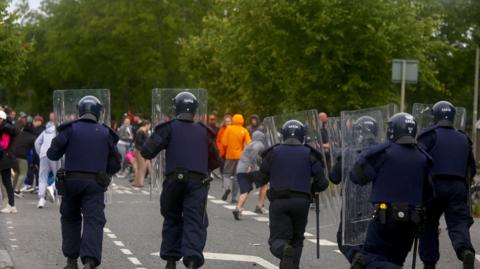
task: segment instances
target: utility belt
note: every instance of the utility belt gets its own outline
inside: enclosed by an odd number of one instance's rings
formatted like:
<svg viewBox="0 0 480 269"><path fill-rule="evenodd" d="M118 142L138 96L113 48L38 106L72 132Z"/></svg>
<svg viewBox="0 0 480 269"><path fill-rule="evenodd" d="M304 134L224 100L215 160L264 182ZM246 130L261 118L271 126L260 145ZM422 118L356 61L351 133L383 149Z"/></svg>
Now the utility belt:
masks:
<svg viewBox="0 0 480 269"><path fill-rule="evenodd" d="M286 190L279 190L269 189L267 192L267 196L270 202L279 199L299 198L303 198L310 201L311 199L311 195L306 193L296 191Z"/></svg>
<svg viewBox="0 0 480 269"><path fill-rule="evenodd" d="M74 179L89 180L95 180L98 185L102 187L106 191L111 182L111 176L104 172L95 173L85 172L79 172L67 171L62 168L57 170L55 182L57 190L60 196L65 194L65 187L64 185L66 180L76 178Z"/></svg>
<svg viewBox="0 0 480 269"><path fill-rule="evenodd" d="M199 181L203 184L209 184L212 179L206 175L197 172L191 171L184 169L176 169L175 171L170 173L166 175L166 179L171 180L169 179L185 182L190 179L191 180L195 180Z"/></svg>
<svg viewBox="0 0 480 269"><path fill-rule="evenodd" d="M381 203L375 205L374 219L380 223L385 224L387 223L387 219L391 219L397 222L411 222L416 225L420 225L424 223L425 214L425 210L423 207L417 206L412 207L407 204L403 203Z"/></svg>

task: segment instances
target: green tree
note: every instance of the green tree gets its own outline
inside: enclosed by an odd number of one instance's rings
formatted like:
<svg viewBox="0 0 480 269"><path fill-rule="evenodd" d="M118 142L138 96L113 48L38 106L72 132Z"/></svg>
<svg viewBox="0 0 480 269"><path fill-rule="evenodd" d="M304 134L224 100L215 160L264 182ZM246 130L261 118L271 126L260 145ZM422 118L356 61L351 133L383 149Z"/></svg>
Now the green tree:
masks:
<svg viewBox="0 0 480 269"><path fill-rule="evenodd" d="M190 79L209 89L213 93L215 105L226 109L239 110L269 114L287 110L317 108L332 112L381 104L398 100L397 88L390 82L391 58L417 58L422 65L421 79L424 88L435 91L443 90L435 75L435 65L432 57L442 49L442 43L435 39L433 33L439 28L440 18L434 15L421 16L425 7L415 1L389 1L367 0L363 1L333 0L291 1L285 0L226 0L217 2L216 10L205 19L202 34L192 37L184 43L183 62Z"/></svg>
<svg viewBox="0 0 480 269"><path fill-rule="evenodd" d="M113 1L105 0L65 0L59 1L45 0L42 5L42 11L26 21L32 22L24 28L25 38L32 44L34 49L23 87L34 89L38 96L38 107L43 109L51 107L51 93L54 89L109 88L112 93L113 112L117 117L127 110L140 111L148 116L150 109L150 89L157 87L175 87L188 86L179 69L178 61L180 48L179 41L189 35L191 31L197 31L202 18L209 6L207 1L195 1L191 0L171 1L141 0L136 1L124 0Z"/></svg>
<svg viewBox="0 0 480 269"><path fill-rule="evenodd" d="M23 43L20 29L17 23L15 22L16 18L15 14L9 14L7 8L10 1L4 0L0 0L0 98L7 102L12 100L12 89L18 82L20 77L26 68L25 64L28 51L28 46Z"/></svg>

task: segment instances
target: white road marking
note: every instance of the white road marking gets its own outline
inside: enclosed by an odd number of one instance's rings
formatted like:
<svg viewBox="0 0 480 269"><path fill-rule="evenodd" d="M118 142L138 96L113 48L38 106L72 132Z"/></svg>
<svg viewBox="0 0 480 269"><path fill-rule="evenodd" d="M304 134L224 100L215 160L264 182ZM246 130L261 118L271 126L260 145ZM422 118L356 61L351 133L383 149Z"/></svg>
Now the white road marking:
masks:
<svg viewBox="0 0 480 269"><path fill-rule="evenodd" d="M320 240L320 245L323 246L338 246L338 244L330 241L329 240L321 239ZM316 244L316 239L308 239L308 241L312 242L312 243Z"/></svg>
<svg viewBox="0 0 480 269"><path fill-rule="evenodd" d="M230 261L249 262L253 262L267 269L278 269L278 267L267 261L262 258L256 256L242 255L231 254L215 253L211 253L205 252L204 255L205 259L214 260Z"/></svg>
<svg viewBox="0 0 480 269"><path fill-rule="evenodd" d="M236 206L234 205L224 205L223 207L230 210L235 210L236 208Z"/></svg>
<svg viewBox="0 0 480 269"><path fill-rule="evenodd" d="M258 214L251 211L242 211L242 215L247 216L257 216Z"/></svg>
<svg viewBox="0 0 480 269"><path fill-rule="evenodd" d="M208 199L215 199L215 197L214 196L208 195Z"/></svg>
<svg viewBox="0 0 480 269"><path fill-rule="evenodd" d="M6 228L10 229L14 229L14 227L13 226L9 226Z"/></svg>
<svg viewBox="0 0 480 269"><path fill-rule="evenodd" d="M266 260L260 257L255 256L243 255L232 254L220 253L214 253L204 252L204 258L208 260L232 261L243 262L252 262L257 264L267 269L277 269L279 268ZM155 252L150 254L152 256L160 256L159 252Z"/></svg>
<svg viewBox="0 0 480 269"><path fill-rule="evenodd" d="M260 222L269 222L269 218L265 217L254 217L254 219Z"/></svg>
<svg viewBox="0 0 480 269"><path fill-rule="evenodd" d="M124 194L124 191L118 190L115 192L119 194Z"/></svg>
<svg viewBox="0 0 480 269"><path fill-rule="evenodd" d="M480 263L480 255L478 253L476 256L476 258Z"/></svg>
<svg viewBox="0 0 480 269"><path fill-rule="evenodd" d="M132 192L128 190L123 191L127 194L132 194Z"/></svg>
<svg viewBox="0 0 480 269"><path fill-rule="evenodd" d="M13 238L8 239L13 242L17 241L17 239Z"/></svg>
<svg viewBox="0 0 480 269"><path fill-rule="evenodd" d="M18 245L11 245L11 248L18 248Z"/></svg>
<svg viewBox="0 0 480 269"><path fill-rule="evenodd" d="M113 243L117 246L121 247L125 247L126 246L122 243L124 242L118 241L113 241Z"/></svg>
<svg viewBox="0 0 480 269"><path fill-rule="evenodd" d="M128 257L129 260L132 264L137 265L142 265L142 263L135 257Z"/></svg>
<svg viewBox="0 0 480 269"><path fill-rule="evenodd" d="M211 200L209 201L215 204L229 204L225 201L221 200Z"/></svg>
<svg viewBox="0 0 480 269"><path fill-rule="evenodd" d="M105 234L110 238L113 239L117 239L117 236L114 234L109 233Z"/></svg>
<svg viewBox="0 0 480 269"><path fill-rule="evenodd" d="M131 251L128 249L120 249L121 252L125 255L133 255Z"/></svg>
<svg viewBox="0 0 480 269"><path fill-rule="evenodd" d="M313 237L314 235L310 233L306 232L304 234L305 237Z"/></svg>
<svg viewBox="0 0 480 269"><path fill-rule="evenodd" d="M135 269L147 269L145 268L140 268L136 267L137 266L142 264L139 260L138 258L134 257L132 251L126 248L123 242L118 240L112 240L115 245L121 248L120 249L120 250L128 259L135 267ZM116 235L112 233L110 229L106 228L103 228L106 230L110 232L111 233L106 233L107 237L111 238L112 239L116 239L117 237Z"/></svg>
<svg viewBox="0 0 480 269"><path fill-rule="evenodd" d="M149 195L150 193L148 191L142 190L142 193L146 195Z"/></svg>
<svg viewBox="0 0 480 269"><path fill-rule="evenodd" d="M338 250L335 250L333 251L339 254L342 254L340 250L336 249Z"/></svg>
<svg viewBox="0 0 480 269"><path fill-rule="evenodd" d="M103 231L106 233L111 233L111 230L107 228L103 228Z"/></svg>

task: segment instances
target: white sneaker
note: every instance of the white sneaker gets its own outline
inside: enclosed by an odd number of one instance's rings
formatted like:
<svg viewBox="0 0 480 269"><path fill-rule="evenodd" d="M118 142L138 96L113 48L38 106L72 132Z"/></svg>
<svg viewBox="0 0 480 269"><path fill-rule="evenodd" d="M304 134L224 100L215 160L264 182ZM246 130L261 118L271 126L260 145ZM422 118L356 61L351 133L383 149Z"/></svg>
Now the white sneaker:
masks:
<svg viewBox="0 0 480 269"><path fill-rule="evenodd" d="M40 198L40 199L37 205L37 208L41 208L40 209L45 207L46 201L44 198Z"/></svg>
<svg viewBox="0 0 480 269"><path fill-rule="evenodd" d="M47 200L53 203L55 200L55 187L52 185L47 187L46 196Z"/></svg>
<svg viewBox="0 0 480 269"><path fill-rule="evenodd" d="M16 213L18 212L16 208L17 207L13 207L8 204L7 205L4 209L3 208L0 212L1 213L9 214L10 213Z"/></svg>
<svg viewBox="0 0 480 269"><path fill-rule="evenodd" d="M25 186L21 188L20 192L24 193L27 192L32 192L36 189L32 186L30 185L25 185Z"/></svg>

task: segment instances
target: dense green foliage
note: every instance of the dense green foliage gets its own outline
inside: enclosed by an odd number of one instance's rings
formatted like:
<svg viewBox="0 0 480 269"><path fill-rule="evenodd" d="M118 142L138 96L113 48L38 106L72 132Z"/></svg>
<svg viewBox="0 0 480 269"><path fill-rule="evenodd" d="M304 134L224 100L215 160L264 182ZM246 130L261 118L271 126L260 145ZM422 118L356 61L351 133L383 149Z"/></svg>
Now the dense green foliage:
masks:
<svg viewBox="0 0 480 269"><path fill-rule="evenodd" d="M12 89L18 82L20 77L24 72L26 67L25 63L28 51L28 47L22 43L22 34L19 27L15 22L16 17L14 15L7 12L8 2L7 0L0 0L0 98L2 98L8 89Z"/></svg>
<svg viewBox="0 0 480 269"><path fill-rule="evenodd" d="M211 108L220 111L268 114L300 109L315 108L336 114L343 109L351 109L399 101L399 85L391 83L391 59L396 58L409 58L420 60L419 84L408 86L407 103L430 102L445 98L452 100L455 104L471 108L474 71L475 38L480 18L480 3L474 0L260 0L59 0L44 0L41 11L31 11L23 4L15 11L21 22L24 42L31 49L26 59L28 69L23 71L24 54L10 49L4 53L4 40L19 40L15 33L5 38L2 22L0 36L0 86L5 84L7 101L23 109L45 112L51 108L51 93L53 89L76 88L108 88L112 91L114 116L118 116L127 110L140 111L147 114L150 110L150 89L157 87L203 87L209 90ZM3 70L3 55L15 63ZM0 19L7 16L0 4ZM18 28L10 19L8 27ZM1 80L9 76L9 83ZM5 77L4 72L13 74Z"/></svg>

